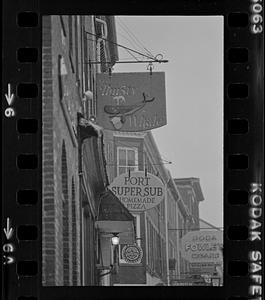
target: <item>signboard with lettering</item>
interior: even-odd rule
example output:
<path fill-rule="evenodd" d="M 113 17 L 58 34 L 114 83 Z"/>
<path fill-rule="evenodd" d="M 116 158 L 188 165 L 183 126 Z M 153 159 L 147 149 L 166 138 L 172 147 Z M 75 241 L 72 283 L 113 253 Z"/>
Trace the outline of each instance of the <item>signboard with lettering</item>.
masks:
<path fill-rule="evenodd" d="M 222 252 L 221 250 L 223 246 L 223 231 L 189 231 L 181 240 L 181 251 L 182 257 L 191 263 L 211 263 L 211 262 L 216 264 L 222 262 Z"/>
<path fill-rule="evenodd" d="M 143 171 L 134 171 L 136 172 L 125 173 L 115 178 L 111 184 L 110 184 L 109 188 L 119 199 L 128 210 L 134 212 L 139 212 L 147 210 L 152 208 L 159 204 L 164 198 L 165 194 L 165 190 L 164 185 L 158 177 L 151 174 Z"/>
<path fill-rule="evenodd" d="M 212 262 L 208 262 L 200 263 L 196 262 L 198 263 L 190 263 L 189 266 L 191 272 L 195 274 L 213 274 L 215 272 L 216 264 Z"/>
<path fill-rule="evenodd" d="M 101 73 L 97 74 L 97 123 L 105 129 L 123 131 L 133 131 L 133 132 L 149 130 L 163 126 L 167 124 L 166 115 L 165 80 L 165 72 L 154 72 L 151 74 L 148 72 L 140 72 L 136 73 L 112 73 L 111 76 L 109 74 Z"/>
<path fill-rule="evenodd" d="M 143 256 L 143 252 L 141 248 L 137 245 L 127 245 L 123 247 L 122 252 L 122 259 L 123 259 L 127 262 L 125 263 L 137 264 L 141 263 L 142 258 Z"/>

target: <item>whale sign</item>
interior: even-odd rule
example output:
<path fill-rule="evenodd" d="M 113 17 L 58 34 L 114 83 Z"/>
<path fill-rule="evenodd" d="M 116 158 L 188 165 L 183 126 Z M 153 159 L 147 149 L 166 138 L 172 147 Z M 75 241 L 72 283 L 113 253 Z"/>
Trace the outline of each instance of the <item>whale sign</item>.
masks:
<path fill-rule="evenodd" d="M 167 124 L 166 115 L 165 80 L 165 72 L 154 72 L 151 74 L 148 72 L 139 72 L 137 73 L 112 73 L 111 76 L 109 74 L 101 73 L 97 74 L 97 121 L 99 125 L 106 129 L 119 131 L 134 132 L 149 130 L 163 126 Z"/>
<path fill-rule="evenodd" d="M 217 264 L 222 262 L 223 258 L 222 254 L 223 240 L 223 231 L 189 231 L 181 240 L 181 251 L 182 257 L 191 263 L 212 263 Z"/>
<path fill-rule="evenodd" d="M 164 185 L 158 177 L 151 174 L 140 171 L 135 171 L 128 173 L 124 173 L 114 179 L 109 188 L 118 198 L 127 209 L 132 212 L 142 212 L 152 208 L 156 206 L 164 199 L 165 195 L 165 190 Z"/>

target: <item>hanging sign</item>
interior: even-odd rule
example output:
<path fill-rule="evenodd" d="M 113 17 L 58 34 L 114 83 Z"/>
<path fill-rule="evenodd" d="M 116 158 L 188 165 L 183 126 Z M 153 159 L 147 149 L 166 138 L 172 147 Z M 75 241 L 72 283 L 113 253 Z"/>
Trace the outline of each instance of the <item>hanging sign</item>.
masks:
<path fill-rule="evenodd" d="M 223 231 L 189 231 L 181 240 L 181 251 L 182 257 L 191 263 L 212 263 L 217 264 L 223 261 L 221 248 L 223 247 Z"/>
<path fill-rule="evenodd" d="M 152 208 L 156 206 L 164 199 L 165 193 L 164 185 L 158 177 L 151 174 L 143 171 L 134 171 L 136 172 L 125 173 L 115 178 L 113 182 L 110 184 L 109 188 L 119 199 L 128 210 L 134 212 L 134 211 L 139 212 L 147 210 Z"/>
<path fill-rule="evenodd" d="M 212 262 L 208 262 L 200 263 L 196 262 L 198 263 L 190 263 L 189 266 L 191 272 L 195 274 L 213 274 L 215 272 L 216 264 Z"/>
<path fill-rule="evenodd" d="M 133 132 L 149 130 L 164 126 L 167 122 L 166 118 L 165 83 L 165 72 L 154 72 L 151 74 L 148 72 L 139 72 L 137 73 L 112 73 L 111 75 L 104 73 L 97 74 L 97 121 L 99 125 L 106 129 L 122 131 Z"/>
<path fill-rule="evenodd" d="M 123 247 L 122 252 L 122 259 L 123 259 L 128 263 L 133 264 L 137 264 L 141 263 L 142 258 L 143 256 L 143 252 L 141 248 L 137 245 L 127 245 Z"/>

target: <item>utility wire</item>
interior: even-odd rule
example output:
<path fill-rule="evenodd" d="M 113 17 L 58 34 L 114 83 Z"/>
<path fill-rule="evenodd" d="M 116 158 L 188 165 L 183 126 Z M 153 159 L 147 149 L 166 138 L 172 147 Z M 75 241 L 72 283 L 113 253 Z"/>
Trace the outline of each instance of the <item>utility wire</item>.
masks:
<path fill-rule="evenodd" d="M 145 46 L 137 37 L 122 20 L 118 18 L 118 23 L 120 23 L 121 27 L 123 23 L 124 28 L 120 27 L 124 30 L 131 36 L 138 45 L 139 46 L 140 44 L 140 48 L 142 48 L 150 55 L 154 57 L 154 56 Z"/>
<path fill-rule="evenodd" d="M 135 47 L 135 45 L 136 43 L 136 47 L 140 48 L 141 50 L 145 48 L 140 42 L 140 41 L 136 39 L 134 35 L 122 20 L 117 19 L 121 29 L 132 39 L 131 42 L 132 43 L 133 43 Z"/>
<path fill-rule="evenodd" d="M 133 54 L 128 50 L 126 48 L 126 50 L 129 54 L 130 55 L 137 61 L 139 61 L 139 59 Z"/>
<path fill-rule="evenodd" d="M 130 40 L 126 37 L 124 37 L 126 36 L 120 33 L 118 34 L 121 36 L 131 44 L 131 46 L 135 47 L 135 45 L 133 44 L 131 40 Z M 128 50 L 127 49 L 127 51 L 128 51 Z M 141 57 L 142 57 L 142 56 L 141 55 Z"/>
<path fill-rule="evenodd" d="M 190 228 L 192 229 L 184 228 L 168 228 L 168 230 L 175 230 L 173 231 L 178 230 L 186 230 L 190 232 L 192 232 L 194 230 L 208 229 L 212 231 L 215 230 L 221 230 L 225 227 L 215 227 L 215 226 L 212 228 L 207 227 L 195 228 Z"/>
<path fill-rule="evenodd" d="M 114 166 L 127 168 L 132 167 L 143 166 L 141 165 L 140 164 L 134 165 L 118 165 L 116 162 L 116 164 L 113 162 L 109 163 L 105 163 L 109 166 Z M 149 163 L 152 165 L 160 165 L 171 164 L 169 163 L 159 163 L 155 164 L 153 163 Z M 147 165 L 145 164 L 142 165 L 145 166 Z"/>
<path fill-rule="evenodd" d="M 146 57 L 153 61 L 159 62 L 161 61 L 155 58 L 142 53 L 138 51 L 134 50 L 130 48 L 117 43 L 105 38 L 100 37 L 101 39 L 113 44 L 117 46 L 128 50 L 138 54 Z M 85 33 L 93 36 L 98 37 L 98 35 L 87 31 L 85 31 Z"/>
<path fill-rule="evenodd" d="M 125 49 L 129 54 L 129 55 L 135 59 L 135 60 L 139 62 L 139 58 L 138 58 L 130 52 L 130 50 Z M 96 39 L 92 39 L 86 38 L 87 41 L 96 42 Z M 132 44 L 129 39 L 128 39 L 124 36 L 122 35 L 126 40 L 130 42 L 131 46 Z M 119 62 L 124 62 L 121 60 L 119 60 Z M 134 44 L 133 46 L 135 46 Z M 125 59 L 124 57 L 123 59 Z"/>
<path fill-rule="evenodd" d="M 129 53 L 129 55 L 135 59 L 137 61 L 139 61 L 139 59 L 128 50 L 124 49 Z M 96 42 L 96 39 L 92 39 L 86 38 L 86 40 L 94 42 Z M 127 40 L 129 41 L 128 38 Z"/>

